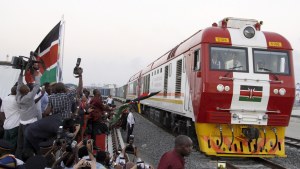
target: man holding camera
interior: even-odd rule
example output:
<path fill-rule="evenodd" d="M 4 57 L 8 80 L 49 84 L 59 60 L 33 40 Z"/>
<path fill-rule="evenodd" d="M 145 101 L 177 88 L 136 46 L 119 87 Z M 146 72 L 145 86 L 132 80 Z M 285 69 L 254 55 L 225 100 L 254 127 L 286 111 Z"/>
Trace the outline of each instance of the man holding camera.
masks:
<path fill-rule="evenodd" d="M 49 96 L 49 102 L 47 107 L 43 114 L 44 118 L 36 122 L 29 127 L 25 134 L 25 137 L 29 144 L 26 146 L 33 147 L 36 153 L 41 153 L 39 152 L 40 146 L 39 148 L 39 143 L 46 139 L 56 136 L 59 126 L 61 126 L 64 120 L 72 117 L 71 108 L 72 103 L 78 93 L 79 96 L 82 92 L 82 85 L 83 87 L 82 79 L 82 75 L 83 69 L 77 66 L 76 69 L 76 73 L 79 80 L 78 84 L 78 88 L 73 90 L 67 91 L 64 84 L 60 82 L 55 85 L 55 89 L 56 93 Z"/>
<path fill-rule="evenodd" d="M 23 83 L 23 69 L 21 69 L 21 70 L 18 81 L 16 99 L 19 110 L 20 116 L 20 123 L 18 132 L 17 149 L 16 153 L 17 157 L 21 157 L 21 154 L 26 143 L 26 139 L 24 139 L 24 136 L 25 132 L 29 126 L 38 120 L 42 118 L 40 113 L 36 106 L 34 98 L 39 90 L 41 73 L 36 70 L 34 70 L 33 77 L 34 75 L 35 82 L 31 91 L 29 87 Z"/>

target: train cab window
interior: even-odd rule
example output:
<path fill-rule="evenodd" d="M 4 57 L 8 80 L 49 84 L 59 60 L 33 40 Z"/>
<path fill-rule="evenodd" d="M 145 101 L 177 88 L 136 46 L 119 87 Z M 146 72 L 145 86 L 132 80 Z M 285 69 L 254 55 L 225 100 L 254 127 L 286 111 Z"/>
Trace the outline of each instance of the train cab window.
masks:
<path fill-rule="evenodd" d="M 285 74 L 289 74 L 290 70 L 289 69 L 289 63 L 288 54 L 287 52 L 273 51 L 259 50 L 255 50 L 253 51 L 254 63 L 254 72 L 257 73 L 266 73 Z"/>
<path fill-rule="evenodd" d="M 213 70 L 228 70 L 233 71 L 248 72 L 247 55 L 247 50 L 244 48 L 238 48 L 218 47 L 211 47 L 210 56 L 210 68 Z"/>
<path fill-rule="evenodd" d="M 194 50 L 194 66 L 193 70 L 196 71 L 200 70 L 200 62 L 201 64 L 200 60 L 201 60 L 200 54 L 200 50 L 196 50 L 195 52 Z"/>

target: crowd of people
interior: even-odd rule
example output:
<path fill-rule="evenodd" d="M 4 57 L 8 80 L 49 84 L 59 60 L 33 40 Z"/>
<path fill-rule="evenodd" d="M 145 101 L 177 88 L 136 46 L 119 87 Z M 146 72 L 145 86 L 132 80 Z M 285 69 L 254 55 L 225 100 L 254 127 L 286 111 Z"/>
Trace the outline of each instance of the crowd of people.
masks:
<path fill-rule="evenodd" d="M 9 95 L 1 100 L 0 123 L 0 155 L 0 168 L 22 168 L 20 169 L 57 168 L 73 169 L 82 168 L 102 169 L 125 168 L 135 168 L 139 169 L 154 168 L 150 166 L 146 166 L 138 156 L 138 150 L 133 144 L 134 140 L 133 129 L 135 124 L 135 120 L 131 108 L 125 110 L 120 127 L 127 130 L 127 146 L 111 154 L 100 148 L 96 144 L 98 134 L 104 134 L 108 135 L 110 129 L 107 124 L 114 115 L 115 106 L 112 96 L 107 97 L 106 104 L 102 101 L 101 94 L 98 89 L 93 89 L 93 97 L 90 96 L 89 90 L 83 89 L 82 74 L 82 68 L 78 76 L 78 87 L 74 89 L 68 88 L 62 83 L 44 83 L 41 87 L 40 82 L 41 74 L 36 70 L 32 75 L 36 81 L 33 83 L 24 84 L 23 79 L 23 71 L 21 70 L 17 83 L 12 87 Z M 172 152 L 162 157 L 163 161 L 176 158 Z M 175 151 L 178 146 L 184 139 L 175 140 Z M 164 162 L 160 162 L 159 167 L 163 169 L 168 163 Z M 179 156 L 186 156 L 180 147 Z M 131 154 L 135 157 L 131 160 L 127 154 Z"/>

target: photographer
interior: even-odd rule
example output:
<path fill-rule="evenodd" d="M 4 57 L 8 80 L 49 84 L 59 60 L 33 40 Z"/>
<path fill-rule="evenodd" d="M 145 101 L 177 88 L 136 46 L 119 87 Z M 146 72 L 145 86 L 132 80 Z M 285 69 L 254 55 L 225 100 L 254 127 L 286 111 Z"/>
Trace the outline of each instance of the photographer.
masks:
<path fill-rule="evenodd" d="M 40 81 L 41 73 L 36 70 L 34 70 L 35 83 L 33 85 L 33 90 L 32 88 L 31 92 L 29 87 L 23 83 L 23 69 L 21 69 L 21 70 L 18 81 L 17 90 L 16 100 L 19 108 L 20 118 L 20 123 L 18 132 L 17 149 L 16 154 L 19 159 L 23 150 L 23 147 L 25 147 L 26 141 L 26 139 L 24 139 L 25 129 L 29 127 L 32 124 L 38 120 L 41 119 L 41 115 L 38 110 L 34 99 L 35 96 L 39 90 L 40 85 Z"/>
<path fill-rule="evenodd" d="M 129 154 L 133 154 L 136 158 L 137 154 L 137 148 L 134 144 L 133 146 L 134 139 L 134 135 L 130 135 L 129 142 L 128 144 L 125 148 L 125 152 Z"/>
<path fill-rule="evenodd" d="M 73 168 L 76 169 L 87 167 L 86 168 L 96 169 L 97 164 L 96 159 L 93 154 L 93 140 L 90 140 L 92 139 L 84 141 L 87 143 L 83 143 L 86 147 L 88 154 L 89 159 L 83 158 L 76 164 L 75 164 Z"/>
<path fill-rule="evenodd" d="M 56 93 L 49 96 L 49 102 L 47 107 L 43 115 L 44 118 L 29 126 L 27 131 L 25 135 L 26 139 L 34 149 L 36 153 L 40 153 L 39 150 L 39 143 L 46 139 L 56 136 L 59 126 L 61 126 L 63 121 L 67 119 L 71 118 L 72 114 L 71 113 L 71 106 L 73 101 L 77 94 L 80 95 L 82 92 L 82 74 L 83 70 L 78 66 L 77 72 L 79 80 L 77 89 L 71 90 L 68 93 L 64 84 L 60 82 L 55 85 L 55 89 Z"/>

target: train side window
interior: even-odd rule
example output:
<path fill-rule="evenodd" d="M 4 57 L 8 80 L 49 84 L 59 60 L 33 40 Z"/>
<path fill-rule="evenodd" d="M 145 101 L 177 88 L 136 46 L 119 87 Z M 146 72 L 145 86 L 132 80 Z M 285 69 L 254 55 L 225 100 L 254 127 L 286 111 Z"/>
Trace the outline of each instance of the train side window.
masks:
<path fill-rule="evenodd" d="M 180 98 L 181 96 L 181 89 L 182 73 L 182 59 L 181 59 L 177 61 L 176 70 L 176 75 L 175 79 L 176 77 L 175 84 L 175 96 L 176 98 Z"/>
<path fill-rule="evenodd" d="M 193 70 L 196 71 L 200 70 L 200 62 L 201 64 L 200 60 L 201 60 L 200 54 L 200 50 L 199 49 L 195 51 L 194 52 L 194 65 Z"/>
<path fill-rule="evenodd" d="M 168 89 L 167 91 L 168 86 L 168 82 L 169 70 L 169 66 L 165 66 L 164 75 L 164 88 L 163 93 L 164 97 L 167 97 L 167 95 Z"/>
<path fill-rule="evenodd" d="M 169 66 L 169 77 L 171 77 L 172 71 L 172 63 L 170 63 Z"/>
<path fill-rule="evenodd" d="M 160 68 L 160 73 L 162 73 L 162 68 Z"/>
<path fill-rule="evenodd" d="M 182 73 L 185 73 L 185 57 L 183 57 L 182 64 L 183 64 L 182 67 Z"/>

